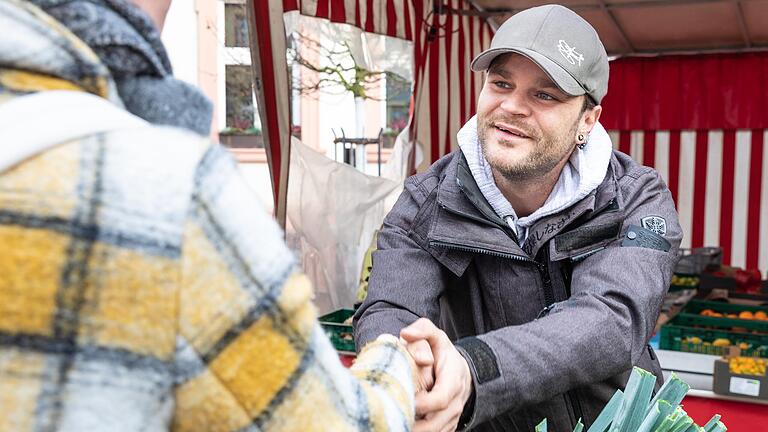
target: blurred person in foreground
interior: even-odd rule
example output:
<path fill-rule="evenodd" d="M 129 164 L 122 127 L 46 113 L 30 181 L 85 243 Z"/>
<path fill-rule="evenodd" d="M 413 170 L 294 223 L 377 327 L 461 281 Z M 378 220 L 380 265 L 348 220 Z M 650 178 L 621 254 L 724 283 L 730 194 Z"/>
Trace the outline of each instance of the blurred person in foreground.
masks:
<path fill-rule="evenodd" d="M 197 89 L 174 79 L 159 33 L 171 0 L 33 0 L 0 0 L 0 285 L 0 431 L 62 431 L 407 430 L 413 423 L 416 366 L 396 336 L 386 335 L 367 345 L 350 371 L 344 368 L 317 322 L 309 282 L 300 274 L 275 222 L 262 210 L 227 151 L 205 140 L 212 107 Z"/>

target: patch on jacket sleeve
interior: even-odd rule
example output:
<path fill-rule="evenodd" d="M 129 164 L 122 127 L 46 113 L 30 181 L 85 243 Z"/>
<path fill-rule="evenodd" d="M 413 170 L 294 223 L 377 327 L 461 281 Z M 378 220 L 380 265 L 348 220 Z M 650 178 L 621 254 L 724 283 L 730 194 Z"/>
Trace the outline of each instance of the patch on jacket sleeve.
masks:
<path fill-rule="evenodd" d="M 500 371 L 498 366 L 497 359 L 490 347 L 483 341 L 476 337 L 468 337 L 457 340 L 456 345 L 462 348 L 470 358 L 475 367 L 478 383 L 481 384 L 494 379 L 500 377 Z"/>
<path fill-rule="evenodd" d="M 566 252 L 575 250 L 598 243 L 605 240 L 615 239 L 619 234 L 621 227 L 621 222 L 585 227 L 573 230 L 555 237 L 555 246 L 558 253 Z"/>
<path fill-rule="evenodd" d="M 672 245 L 663 237 L 655 232 L 637 225 L 630 225 L 621 244 L 622 247 L 640 247 L 658 250 L 668 252 Z"/>
<path fill-rule="evenodd" d="M 666 235 L 667 228 L 666 221 L 663 217 L 659 216 L 651 215 L 641 219 L 641 226 L 646 229 L 654 232 L 662 236 Z"/>

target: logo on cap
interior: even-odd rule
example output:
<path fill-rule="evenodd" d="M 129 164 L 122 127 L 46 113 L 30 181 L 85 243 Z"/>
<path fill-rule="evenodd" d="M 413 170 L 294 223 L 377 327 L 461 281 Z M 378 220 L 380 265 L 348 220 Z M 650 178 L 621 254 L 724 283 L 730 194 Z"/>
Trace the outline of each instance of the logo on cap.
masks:
<path fill-rule="evenodd" d="M 575 65 L 577 61 L 579 67 L 581 64 L 584 59 L 584 57 L 581 53 L 577 52 L 575 47 L 570 47 L 565 40 L 560 40 L 557 47 L 559 51 L 563 56 L 570 64 Z"/>

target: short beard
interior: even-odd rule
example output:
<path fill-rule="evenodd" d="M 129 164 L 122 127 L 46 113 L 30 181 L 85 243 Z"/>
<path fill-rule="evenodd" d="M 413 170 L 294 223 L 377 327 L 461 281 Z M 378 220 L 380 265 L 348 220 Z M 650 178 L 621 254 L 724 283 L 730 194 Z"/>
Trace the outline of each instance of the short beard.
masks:
<path fill-rule="evenodd" d="M 483 154 L 493 170 L 511 182 L 520 182 L 541 179 L 552 171 L 565 157 L 569 157 L 575 146 L 573 139 L 578 128 L 579 123 L 578 119 L 566 133 L 558 136 L 541 137 L 537 134 L 532 134 L 530 130 L 517 122 L 507 122 L 521 129 L 537 142 L 534 147 L 524 160 L 510 163 L 501 158 L 497 158 L 489 151 L 486 133 L 493 128 L 494 119 L 490 119 L 479 125 L 478 136 Z"/>

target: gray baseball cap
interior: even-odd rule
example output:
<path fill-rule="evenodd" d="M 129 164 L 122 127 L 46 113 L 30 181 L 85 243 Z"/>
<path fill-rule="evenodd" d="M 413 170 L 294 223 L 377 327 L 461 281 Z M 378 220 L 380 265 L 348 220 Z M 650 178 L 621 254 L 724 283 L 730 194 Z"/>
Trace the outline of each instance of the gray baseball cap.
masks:
<path fill-rule="evenodd" d="M 558 5 L 544 5 L 522 11 L 512 16 L 499 27 L 491 42 L 491 47 L 480 54 L 473 60 L 471 67 L 473 71 L 486 71 L 498 55 L 512 52 L 525 56 L 535 63 L 566 93 L 574 96 L 587 94 L 599 104 L 607 92 L 609 73 L 608 58 L 604 47 L 593 27 L 576 13 L 565 7 Z"/>

